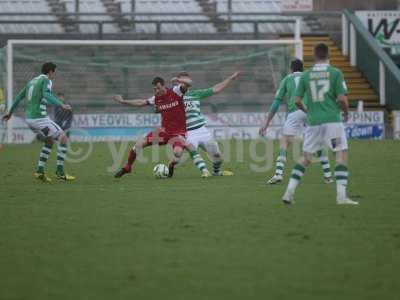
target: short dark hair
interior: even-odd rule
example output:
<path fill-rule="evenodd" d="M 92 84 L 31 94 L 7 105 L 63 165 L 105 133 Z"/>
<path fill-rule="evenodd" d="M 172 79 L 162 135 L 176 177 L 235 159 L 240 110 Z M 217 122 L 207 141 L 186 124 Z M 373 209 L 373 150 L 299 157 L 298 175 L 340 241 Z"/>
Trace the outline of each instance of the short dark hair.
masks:
<path fill-rule="evenodd" d="M 66 95 L 62 92 L 58 92 L 57 95 L 58 96 L 60 97 L 61 95 L 62 97 Z"/>
<path fill-rule="evenodd" d="M 314 49 L 314 54 L 317 59 L 322 60 L 327 60 L 329 57 L 329 48 L 326 44 L 322 43 L 321 43 L 317 45 L 316 45 Z"/>
<path fill-rule="evenodd" d="M 292 72 L 303 72 L 304 68 L 303 61 L 299 59 L 296 59 L 291 62 L 291 68 Z"/>
<path fill-rule="evenodd" d="M 190 77 L 189 73 L 185 71 L 182 71 L 178 73 L 177 77 Z"/>
<path fill-rule="evenodd" d="M 42 65 L 42 69 L 41 70 L 42 74 L 46 74 L 47 75 L 51 71 L 55 72 L 56 68 L 57 68 L 56 64 L 55 64 L 51 62 L 47 62 Z"/>
<path fill-rule="evenodd" d="M 158 84 L 159 82 L 163 87 L 165 84 L 165 82 L 163 78 L 159 77 L 155 77 L 152 81 L 152 85 L 154 85 L 154 86 Z"/>

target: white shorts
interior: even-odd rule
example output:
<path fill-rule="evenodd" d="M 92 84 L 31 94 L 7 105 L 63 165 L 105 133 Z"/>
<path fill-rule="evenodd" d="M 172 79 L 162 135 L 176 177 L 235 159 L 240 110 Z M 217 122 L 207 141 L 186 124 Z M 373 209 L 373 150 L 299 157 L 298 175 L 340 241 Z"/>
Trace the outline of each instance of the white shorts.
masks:
<path fill-rule="evenodd" d="M 34 132 L 43 138 L 50 137 L 56 139 L 60 136 L 63 132 L 59 125 L 58 125 L 48 117 L 44 117 L 46 118 L 30 119 L 25 119 L 25 120 L 27 124 L 31 129 Z"/>
<path fill-rule="evenodd" d="M 206 150 L 209 154 L 213 154 L 214 153 L 219 152 L 219 148 L 218 144 L 214 138 L 213 137 L 210 131 L 204 126 L 201 127 L 197 129 L 187 131 L 187 143 L 193 146 L 197 149 L 199 146 Z"/>
<path fill-rule="evenodd" d="M 298 111 L 293 112 L 288 115 L 283 127 L 283 135 L 288 136 L 299 136 L 303 135 L 305 127 L 305 124 L 307 116 L 306 113 L 301 110 L 296 110 Z"/>
<path fill-rule="evenodd" d="M 348 144 L 345 129 L 343 123 L 328 123 L 324 124 L 315 126 L 308 126 L 305 131 L 303 147 L 303 151 L 307 153 L 313 154 L 327 146 L 329 148 L 334 152 L 346 150 L 348 149 Z"/>

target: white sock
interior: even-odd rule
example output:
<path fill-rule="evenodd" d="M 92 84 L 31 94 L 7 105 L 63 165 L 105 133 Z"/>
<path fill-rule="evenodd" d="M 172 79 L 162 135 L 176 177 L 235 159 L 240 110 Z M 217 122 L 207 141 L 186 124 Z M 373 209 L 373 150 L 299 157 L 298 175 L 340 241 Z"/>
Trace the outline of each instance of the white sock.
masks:
<path fill-rule="evenodd" d="M 288 194 L 289 193 L 294 194 L 297 187 L 300 181 L 299 181 L 295 179 L 291 178 L 289 181 L 287 189 Z"/>
<path fill-rule="evenodd" d="M 347 197 L 346 192 L 347 186 L 339 183 L 337 183 L 337 199 L 338 201 L 342 201 L 346 199 Z"/>

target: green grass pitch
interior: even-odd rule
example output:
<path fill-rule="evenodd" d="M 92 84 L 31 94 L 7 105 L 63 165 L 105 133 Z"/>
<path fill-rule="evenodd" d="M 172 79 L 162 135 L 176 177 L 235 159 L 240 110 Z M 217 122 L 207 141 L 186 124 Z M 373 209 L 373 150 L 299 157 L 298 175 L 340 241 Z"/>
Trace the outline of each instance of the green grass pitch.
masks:
<path fill-rule="evenodd" d="M 155 180 L 152 175 L 153 163 L 138 165 L 134 173 L 118 181 L 106 170 L 112 163 L 109 149 L 106 144 L 94 144 L 93 154 L 85 162 L 67 165 L 69 172 L 78 176 L 77 182 L 44 184 L 36 182 L 32 176 L 40 145 L 7 146 L 0 149 L 0 299 L 58 300 L 159 299 L 308 299 L 399 299 L 400 288 L 400 143 L 395 141 L 360 141 L 351 143 L 349 195 L 361 203 L 358 207 L 339 207 L 335 205 L 335 186 L 322 184 L 320 166 L 316 164 L 309 169 L 298 191 L 295 205 L 288 207 L 283 205 L 280 200 L 286 185 L 267 187 L 264 180 L 273 172 L 255 173 L 249 169 L 250 160 L 248 150 L 244 152 L 244 162 L 228 162 L 225 167 L 236 172 L 236 177 L 202 180 L 189 161 L 180 166 L 172 180 Z M 48 164 L 49 172 L 54 170 L 54 157 Z M 259 154 L 265 150 L 259 145 Z"/>

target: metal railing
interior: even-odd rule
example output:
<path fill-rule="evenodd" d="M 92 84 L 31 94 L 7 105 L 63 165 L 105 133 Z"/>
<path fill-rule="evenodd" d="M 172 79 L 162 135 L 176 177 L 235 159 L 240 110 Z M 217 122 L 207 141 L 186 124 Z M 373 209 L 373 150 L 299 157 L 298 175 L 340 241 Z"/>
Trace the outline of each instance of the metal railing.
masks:
<path fill-rule="evenodd" d="M 343 29 L 342 38 L 342 51 L 345 56 L 350 56 L 350 62 L 352 66 L 357 66 L 359 70 L 363 72 L 375 90 L 379 92 L 380 104 L 390 109 L 400 109 L 400 99 L 399 95 L 400 87 L 400 70 L 386 52 L 381 47 L 361 22 L 358 17 L 346 9 L 342 16 Z"/>

